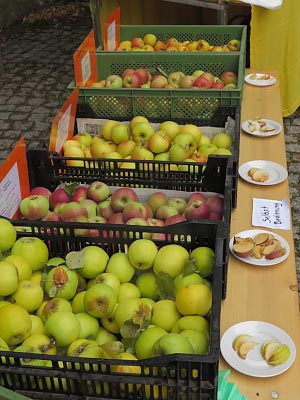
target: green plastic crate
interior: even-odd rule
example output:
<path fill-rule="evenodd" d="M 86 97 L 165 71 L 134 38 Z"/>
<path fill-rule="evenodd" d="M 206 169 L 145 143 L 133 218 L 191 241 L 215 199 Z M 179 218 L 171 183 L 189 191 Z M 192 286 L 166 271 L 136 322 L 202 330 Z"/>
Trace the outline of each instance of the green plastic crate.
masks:
<path fill-rule="evenodd" d="M 131 40 L 136 37 L 143 38 L 146 34 L 151 33 L 156 35 L 157 39 L 165 42 L 170 38 L 174 37 L 181 42 L 188 41 L 196 41 L 202 39 L 207 41 L 211 45 L 225 45 L 232 39 L 240 40 L 241 44 L 240 52 L 246 52 L 247 29 L 247 25 L 167 25 L 120 25 L 120 41 Z M 103 51 L 100 48 L 96 51 Z"/>
<path fill-rule="evenodd" d="M 156 52 L 110 52 L 97 53 L 98 79 L 102 80 L 113 74 L 120 75 L 127 68 L 148 68 L 153 75 L 161 70 L 168 74 L 175 71 L 181 71 L 187 75 L 191 75 L 194 71 L 199 70 L 210 72 L 215 76 L 219 76 L 225 71 L 234 71 L 238 76 L 237 89 L 226 88 L 222 89 L 147 89 L 139 88 L 135 89 L 87 88 L 80 88 L 78 102 L 90 104 L 96 115 L 109 116 L 113 113 L 120 118 L 125 118 L 129 115 L 144 115 L 150 118 L 175 119 L 182 118 L 203 119 L 211 117 L 219 106 L 240 106 L 242 101 L 245 70 L 245 55 L 241 53 L 237 54 L 233 53 L 213 53 L 162 53 L 158 56 Z M 67 86 L 70 92 L 76 88 L 74 80 Z"/>

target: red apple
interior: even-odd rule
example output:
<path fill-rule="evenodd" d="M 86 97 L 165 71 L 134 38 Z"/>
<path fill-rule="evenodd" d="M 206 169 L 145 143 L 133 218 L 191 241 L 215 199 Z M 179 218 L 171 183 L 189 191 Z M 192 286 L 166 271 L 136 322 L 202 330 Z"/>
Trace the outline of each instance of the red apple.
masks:
<path fill-rule="evenodd" d="M 124 76 L 130 75 L 135 72 L 135 70 L 131 68 L 128 68 L 124 70 L 121 75 L 122 79 L 122 80 L 126 77 Z"/>
<path fill-rule="evenodd" d="M 131 40 L 131 44 L 132 48 L 138 48 L 142 49 L 144 46 L 144 42 L 142 38 L 136 37 Z"/>
<path fill-rule="evenodd" d="M 143 68 L 137 68 L 139 69 L 135 70 L 135 73 L 139 75 L 141 80 L 141 84 L 145 84 L 146 83 L 150 80 L 151 76 L 148 70 L 147 70 Z"/>
<path fill-rule="evenodd" d="M 209 217 L 209 213 L 210 211 L 209 206 L 205 201 L 199 200 L 194 200 L 196 201 L 189 202 L 187 205 L 184 215 L 187 219 L 197 219 L 195 220 L 204 219 L 208 219 Z"/>
<path fill-rule="evenodd" d="M 32 188 L 30 192 L 30 195 L 42 195 L 49 199 L 50 195 L 51 195 L 51 191 L 47 188 L 45 187 L 37 186 L 33 188 Z"/>
<path fill-rule="evenodd" d="M 69 202 L 62 208 L 60 213 L 62 221 L 70 222 L 74 221 L 75 217 L 79 216 L 79 215 L 83 216 L 88 217 L 88 213 L 86 209 L 78 203 L 76 202 Z"/>
<path fill-rule="evenodd" d="M 127 203 L 133 201 L 138 201 L 138 197 L 136 193 L 132 188 L 128 188 L 124 187 L 125 188 L 119 188 L 115 190 L 112 194 L 111 199 L 111 203 L 112 207 L 115 212 L 123 211 L 124 208 Z"/>
<path fill-rule="evenodd" d="M 181 77 L 179 81 L 179 88 L 187 89 L 191 88 L 194 82 L 197 78 L 196 76 L 188 75 Z"/>
<path fill-rule="evenodd" d="M 126 222 L 131 219 L 134 218 L 141 218 L 146 219 L 147 217 L 147 211 L 144 205 L 144 204 L 141 203 L 137 201 L 133 201 L 126 204 L 123 210 L 123 220 Z"/>
<path fill-rule="evenodd" d="M 211 87 L 211 88 L 218 89 L 223 89 L 224 87 L 224 86 L 223 82 L 217 81 L 218 82 L 214 82 L 212 86 Z"/>
<path fill-rule="evenodd" d="M 100 202 L 97 206 L 97 215 L 100 217 L 102 217 L 108 220 L 114 213 L 114 211 L 111 204 L 111 199 L 107 199 L 105 200 Z"/>
<path fill-rule="evenodd" d="M 224 85 L 231 84 L 231 83 L 236 84 L 237 82 L 237 76 L 234 72 L 228 71 L 226 71 L 222 73 L 221 77 L 221 81 L 222 81 Z"/>
<path fill-rule="evenodd" d="M 159 74 L 152 77 L 150 87 L 153 88 L 160 89 L 166 87 L 164 86 L 168 84 L 167 78 L 163 75 Z"/>
<path fill-rule="evenodd" d="M 46 216 L 41 219 L 44 221 L 60 221 L 61 219 L 60 214 L 54 211 L 50 211 Z"/>
<path fill-rule="evenodd" d="M 214 82 L 214 76 L 211 74 L 207 72 L 204 72 L 193 82 L 193 86 L 196 87 L 200 88 L 204 88 L 208 89 L 211 88 Z"/>
<path fill-rule="evenodd" d="M 210 208 L 210 213 L 214 212 L 215 213 L 222 214 L 223 210 L 223 198 L 217 195 L 209 195 L 206 201 Z"/>
<path fill-rule="evenodd" d="M 123 213 L 121 212 L 117 212 L 113 214 L 112 214 L 110 218 L 108 220 L 108 224 L 123 224 L 125 223 L 123 219 Z"/>
<path fill-rule="evenodd" d="M 78 203 L 87 198 L 87 187 L 81 185 L 75 189 L 75 193 L 71 196 L 71 201 L 73 201 L 78 202 Z"/>
<path fill-rule="evenodd" d="M 206 197 L 204 193 L 200 192 L 195 192 L 191 194 L 188 199 L 188 203 L 193 202 L 195 200 L 199 200 L 206 201 Z"/>
<path fill-rule="evenodd" d="M 42 195 L 34 195 L 26 197 L 20 201 L 20 211 L 22 215 L 23 216 L 29 220 L 40 220 L 46 216 L 48 214 L 49 210 L 49 206 L 50 206 L 48 198 Z"/>
<path fill-rule="evenodd" d="M 126 75 L 123 79 L 122 84 L 123 87 L 126 88 L 140 88 L 142 84 L 140 75 L 135 72 L 134 73 Z"/>
<path fill-rule="evenodd" d="M 60 203 L 68 203 L 71 199 L 70 195 L 68 194 L 64 188 L 58 188 L 50 195 L 49 200 L 51 209 L 54 210 L 55 206 Z"/>
<path fill-rule="evenodd" d="M 110 191 L 109 187 L 106 183 L 99 181 L 94 181 L 88 186 L 87 193 L 87 197 L 92 200 L 93 200 L 97 203 L 107 199 L 110 195 Z"/>
<path fill-rule="evenodd" d="M 174 224 L 186 221 L 187 220 L 183 215 L 177 214 L 178 215 L 173 215 L 169 217 L 165 220 L 165 226 Z"/>

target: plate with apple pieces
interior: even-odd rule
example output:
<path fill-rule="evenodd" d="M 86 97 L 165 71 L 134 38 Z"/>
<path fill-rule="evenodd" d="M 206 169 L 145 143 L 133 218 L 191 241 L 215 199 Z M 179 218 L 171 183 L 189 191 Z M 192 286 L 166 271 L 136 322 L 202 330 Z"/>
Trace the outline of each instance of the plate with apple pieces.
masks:
<path fill-rule="evenodd" d="M 245 77 L 245 81 L 250 84 L 256 86 L 267 86 L 272 85 L 276 83 L 276 78 L 268 74 L 257 73 L 253 73 L 246 76 Z"/>
<path fill-rule="evenodd" d="M 258 321 L 245 321 L 232 326 L 226 330 L 221 339 L 220 346 L 222 355 L 227 363 L 236 370 L 246 375 L 263 378 L 276 376 L 284 372 L 294 363 L 296 356 L 296 348 L 294 343 L 290 336 L 282 329 L 270 323 Z"/>
<path fill-rule="evenodd" d="M 240 177 L 246 181 L 253 184 L 265 186 L 274 185 L 278 184 L 282 182 L 287 179 L 288 175 L 287 171 L 284 167 L 277 163 L 271 161 L 259 160 L 254 160 L 245 163 L 240 166 L 238 170 Z"/>
<path fill-rule="evenodd" d="M 287 241 L 278 234 L 265 230 L 256 229 L 252 230 L 248 230 L 240 232 L 233 236 L 229 243 L 230 252 L 238 259 L 248 264 L 262 266 L 270 266 L 278 264 L 282 262 L 288 258 L 290 251 L 290 247 Z"/>
<path fill-rule="evenodd" d="M 277 122 L 272 120 L 261 118 L 254 118 L 246 121 L 242 123 L 242 127 L 243 131 L 251 135 L 259 137 L 268 137 L 273 136 L 279 134 L 282 130 L 282 126 Z"/>

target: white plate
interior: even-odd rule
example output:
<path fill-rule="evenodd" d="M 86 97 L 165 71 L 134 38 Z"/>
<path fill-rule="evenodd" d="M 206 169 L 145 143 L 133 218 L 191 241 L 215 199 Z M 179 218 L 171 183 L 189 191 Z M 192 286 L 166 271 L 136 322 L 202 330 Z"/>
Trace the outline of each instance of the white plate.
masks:
<path fill-rule="evenodd" d="M 273 84 L 276 83 L 276 78 L 272 76 L 270 76 L 270 78 L 265 80 L 255 79 L 250 79 L 251 76 L 255 74 L 251 74 L 250 74 L 245 77 L 245 81 L 250 84 L 256 86 L 268 86 Z M 267 74 L 256 73 L 258 74 L 256 74 L 258 78 L 263 76 Z"/>
<path fill-rule="evenodd" d="M 282 131 L 282 126 L 277 122 L 272 120 L 266 119 L 261 118 L 261 120 L 266 122 L 267 126 L 274 128 L 274 130 L 269 132 L 258 132 L 260 133 L 251 132 L 248 127 L 248 121 L 243 122 L 242 125 L 242 129 L 247 133 L 254 136 L 261 137 L 268 137 L 276 135 Z"/>
<path fill-rule="evenodd" d="M 253 184 L 264 186 L 273 185 L 278 184 L 284 181 L 288 177 L 288 173 L 286 169 L 281 165 L 271 161 L 259 160 L 254 160 L 245 163 L 239 167 L 238 171 L 240 176 L 246 181 Z M 264 170 L 269 175 L 269 179 L 264 182 L 259 182 L 252 179 L 248 174 L 248 171 L 252 168 L 259 168 Z"/>
<path fill-rule="evenodd" d="M 269 266 L 278 264 L 288 258 L 290 251 L 290 247 L 287 241 L 279 235 L 273 232 L 268 231 L 266 230 L 255 229 L 251 230 L 247 230 L 239 233 L 233 236 L 238 236 L 244 238 L 250 237 L 254 238 L 257 234 L 262 233 L 271 233 L 274 237 L 276 239 L 280 241 L 282 246 L 286 248 L 286 253 L 281 257 L 275 258 L 277 259 L 269 260 L 264 258 L 260 259 L 252 258 L 251 256 L 247 257 L 240 257 L 236 255 L 233 251 L 233 247 L 234 237 L 232 237 L 229 244 L 229 248 L 232 254 L 238 259 L 248 264 L 262 266 Z"/>
<path fill-rule="evenodd" d="M 294 342 L 288 334 L 280 328 L 270 323 L 257 321 L 246 321 L 237 324 L 229 328 L 223 335 L 220 343 L 221 353 L 228 364 L 235 369 L 243 374 L 255 377 L 270 377 L 278 375 L 284 372 L 292 365 L 295 360 L 296 354 L 296 350 Z M 268 340 L 276 340 L 282 344 L 286 344 L 289 346 L 291 353 L 290 357 L 287 362 L 277 366 L 271 366 L 264 360 L 260 353 L 261 345 Z M 254 341 L 260 343 L 252 349 L 248 354 L 245 360 L 241 359 L 231 345 L 236 337 L 244 333 L 252 335 Z"/>

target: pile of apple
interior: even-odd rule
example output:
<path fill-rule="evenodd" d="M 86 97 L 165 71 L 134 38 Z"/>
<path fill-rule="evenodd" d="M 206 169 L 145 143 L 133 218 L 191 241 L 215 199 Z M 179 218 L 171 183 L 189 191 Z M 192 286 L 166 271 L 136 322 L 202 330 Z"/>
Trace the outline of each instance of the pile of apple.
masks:
<path fill-rule="evenodd" d="M 130 40 L 126 40 L 122 41 L 116 51 L 160 51 L 177 52 L 175 51 L 184 52 L 192 52 L 196 51 L 203 52 L 209 51 L 216 52 L 220 52 L 239 51 L 241 45 L 240 40 L 236 39 L 232 39 L 227 43 L 223 45 L 210 45 L 208 41 L 203 39 L 200 39 L 192 41 L 186 40 L 188 41 L 181 42 L 174 37 L 168 38 L 165 42 L 161 40 L 158 40 L 156 35 L 152 33 L 148 33 L 142 37 L 136 37 Z"/>
<path fill-rule="evenodd" d="M 76 252 L 71 252 L 61 257 L 49 258 L 49 252 L 45 243 L 38 237 L 16 237 L 15 227 L 7 220 L 0 218 L 0 250 L 2 255 L 0 266 L 0 351 L 8 350 L 28 353 L 21 363 L 51 367 L 51 361 L 47 361 L 30 359 L 29 353 L 46 354 L 64 354 L 72 356 L 106 359 L 110 358 L 134 360 L 174 353 L 182 353 L 203 355 L 209 353 L 210 328 L 209 315 L 212 305 L 212 290 L 209 278 L 213 275 L 214 261 L 214 251 L 208 247 L 198 247 L 189 251 L 178 244 L 167 244 L 159 248 L 149 239 L 140 239 L 132 241 L 128 246 L 128 252 L 116 252 L 109 256 L 102 248 L 91 244 Z M 113 372 L 123 371 L 124 365 L 114 365 Z M 137 367 L 129 366 L 122 372 L 134 372 Z"/>
<path fill-rule="evenodd" d="M 144 116 L 134 116 L 129 123 L 112 120 L 106 120 L 102 125 L 100 134 L 93 136 L 87 132 L 83 132 L 76 135 L 71 139 L 66 140 L 63 146 L 63 155 L 66 157 L 75 157 L 79 159 L 70 160 L 66 160 L 67 166 L 89 167 L 89 163 L 81 159 L 100 158 L 120 160 L 117 164 L 118 168 L 135 169 L 137 165 L 130 160 L 147 160 L 175 162 L 176 163 L 164 166 L 174 171 L 188 171 L 187 165 L 177 165 L 178 162 L 196 162 L 205 163 L 210 154 L 216 154 L 230 156 L 233 143 L 232 137 L 224 132 L 218 133 L 211 138 L 207 135 L 203 135 L 200 128 L 194 124 L 190 123 L 180 125 L 174 121 L 164 121 L 159 124 L 157 128 Z M 111 169 L 115 168 L 115 164 L 112 162 L 106 167 Z M 97 167 L 97 161 L 90 163 L 91 167 Z"/>
<path fill-rule="evenodd" d="M 217 194 L 211 193 L 195 192 L 186 196 L 182 195 L 178 192 L 168 192 L 152 190 L 148 197 L 142 198 L 137 194 L 137 190 L 129 187 L 122 187 L 111 189 L 105 182 L 95 181 L 86 186 L 76 183 L 63 186 L 52 192 L 44 187 L 34 187 L 31 191 L 30 195 L 22 199 L 20 205 L 21 216 L 29 220 L 57 221 L 72 222 L 84 222 L 149 226 L 164 226 L 188 220 L 201 220 L 205 219 L 220 220 L 223 216 L 223 197 Z M 78 229 L 75 234 L 88 236 L 97 234 L 94 229 Z M 151 238 L 151 232 L 146 235 Z M 165 235 L 161 234 L 162 240 Z"/>
<path fill-rule="evenodd" d="M 120 75 L 112 74 L 101 80 L 92 84 L 92 87 L 107 88 L 119 89 L 120 88 L 134 88 L 173 89 L 237 89 L 237 76 L 235 72 L 231 71 L 226 71 L 222 73 L 220 77 L 214 75 L 208 71 L 196 70 L 190 75 L 188 75 L 181 71 L 175 71 L 168 74 L 158 71 L 158 73 L 153 75 L 148 69 L 142 68 L 135 69 L 131 68 L 127 68 Z"/>

